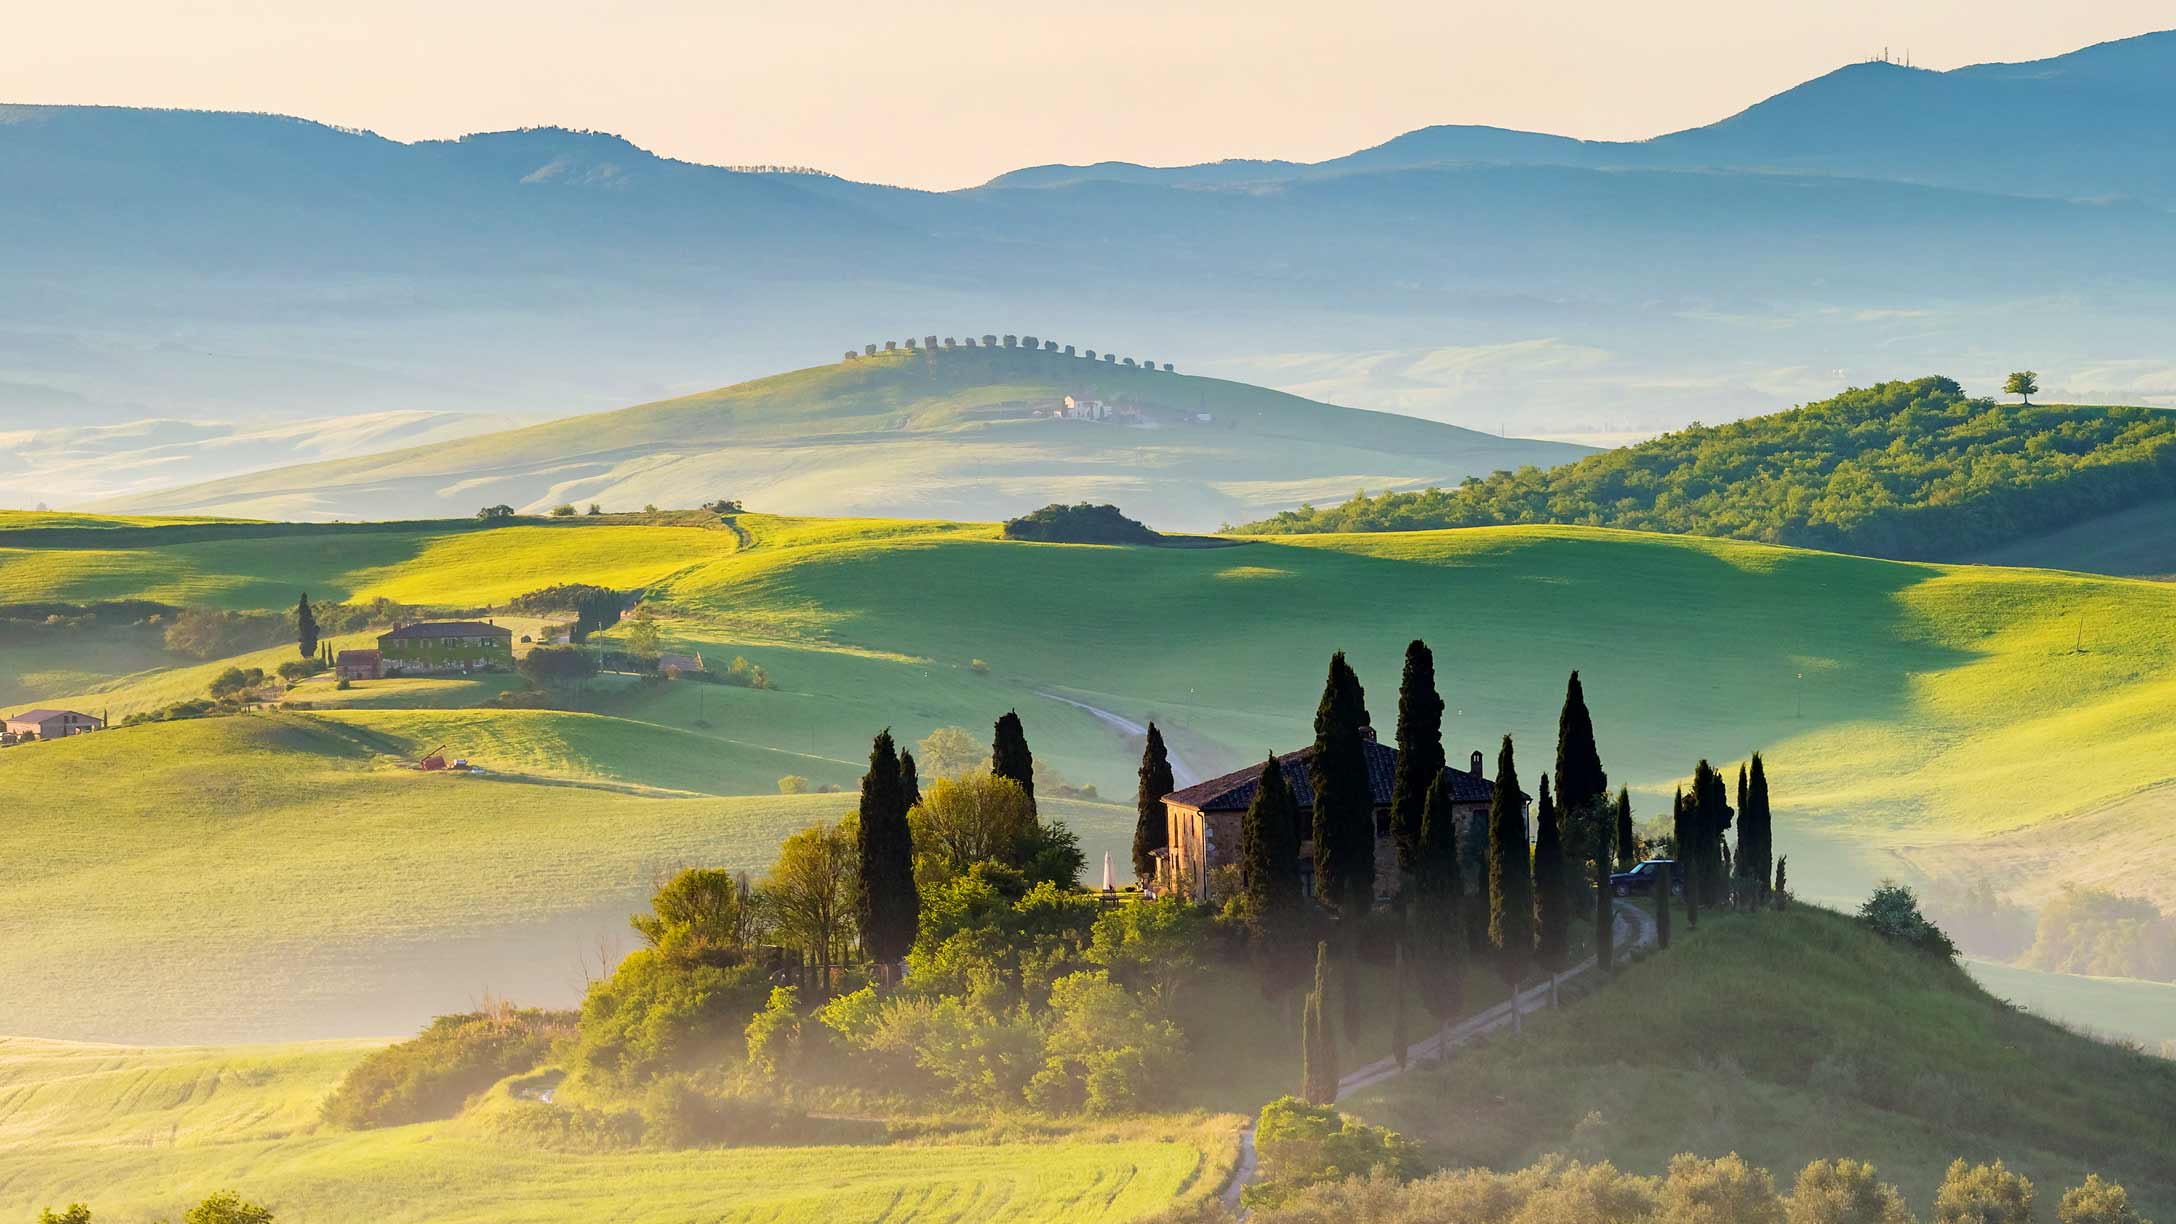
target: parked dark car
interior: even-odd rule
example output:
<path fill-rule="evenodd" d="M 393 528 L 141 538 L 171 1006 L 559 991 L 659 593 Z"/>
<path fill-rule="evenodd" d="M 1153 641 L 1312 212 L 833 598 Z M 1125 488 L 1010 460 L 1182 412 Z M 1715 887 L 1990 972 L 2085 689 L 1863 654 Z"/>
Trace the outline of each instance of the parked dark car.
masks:
<path fill-rule="evenodd" d="M 1611 879 L 1612 891 L 1616 897 L 1652 896 L 1656 882 L 1665 867 L 1669 869 L 1671 896 L 1682 894 L 1682 879 L 1673 859 L 1651 859 L 1639 863 L 1629 871 L 1612 874 Z"/>

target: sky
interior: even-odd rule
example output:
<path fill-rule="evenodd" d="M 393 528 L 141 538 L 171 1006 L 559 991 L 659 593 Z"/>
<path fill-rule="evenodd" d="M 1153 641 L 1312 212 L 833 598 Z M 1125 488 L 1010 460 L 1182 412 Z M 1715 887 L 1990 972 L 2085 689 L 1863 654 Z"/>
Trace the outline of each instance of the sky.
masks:
<path fill-rule="evenodd" d="M 1887 50 L 1927 68 L 2036 58 L 2176 24 L 2169 0 L 2101 0 L 2062 6 L 2039 0 L 1825 0 L 1820 5 L 1729 0 L 1314 0 L 1113 0 L 1051 7 L 1026 0 L 925 0 L 921 4 L 548 0 L 376 0 L 364 5 L 238 0 L 8 0 L 0 57 L 0 101 L 255 110 L 292 114 L 408 140 L 543 124 L 611 131 L 662 154 L 715 164 L 805 164 L 864 180 L 938 189 L 970 185 L 1022 165 L 1116 159 L 1171 165 L 1238 156 L 1322 160 L 1434 123 L 1491 124 L 1591 138 L 1639 138 L 1715 120 L 1811 77 Z"/>

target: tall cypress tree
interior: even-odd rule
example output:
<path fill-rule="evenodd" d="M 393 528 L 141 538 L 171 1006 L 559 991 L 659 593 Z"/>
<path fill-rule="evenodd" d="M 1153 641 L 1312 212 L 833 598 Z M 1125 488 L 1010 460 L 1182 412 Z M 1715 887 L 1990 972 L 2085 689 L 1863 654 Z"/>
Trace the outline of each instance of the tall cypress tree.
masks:
<path fill-rule="evenodd" d="M 1271 938 L 1280 939 L 1289 934 L 1303 901 L 1299 868 L 1300 843 L 1296 805 L 1280 764 L 1273 754 L 1264 762 L 1254 797 L 1242 819 L 1240 857 L 1242 884 L 1252 909 Z"/>
<path fill-rule="evenodd" d="M 918 767 L 910 750 L 901 749 L 899 753 L 901 791 L 906 809 L 910 811 L 920 805 L 922 798 L 918 782 Z"/>
<path fill-rule="evenodd" d="M 1560 717 L 1554 780 L 1556 806 L 1567 820 L 1581 821 L 1598 811 L 1606 798 L 1607 776 L 1600 760 L 1579 673 L 1574 670 L 1570 675 Z"/>
<path fill-rule="evenodd" d="M 1329 966 L 1326 942 L 1318 942 L 1313 989 L 1306 999 L 1302 1024 L 1303 1064 L 1301 1096 L 1312 1104 L 1330 1105 L 1335 1103 L 1339 1078 L 1335 1038 L 1328 1017 Z"/>
<path fill-rule="evenodd" d="M 1165 743 L 1156 725 L 1152 722 L 1148 725 L 1143 755 L 1138 771 L 1137 818 L 1132 847 L 1133 866 L 1138 880 L 1152 880 L 1156 869 L 1156 852 L 1168 846 L 1168 818 L 1162 799 L 1176 789 Z"/>
<path fill-rule="evenodd" d="M 1762 754 L 1755 752 L 1752 757 L 1748 792 L 1740 814 L 1742 846 L 1750 830 L 1753 836 L 1751 854 L 1741 853 L 1750 875 L 1757 883 L 1757 892 L 1764 900 L 1770 890 L 1770 881 L 1774 868 L 1774 851 L 1769 790 Z"/>
<path fill-rule="evenodd" d="M 301 594 L 295 612 L 298 654 L 299 658 L 310 659 L 318 653 L 319 627 L 305 592 Z"/>
<path fill-rule="evenodd" d="M 1680 894 L 1686 911 L 1688 926 L 1696 929 L 1699 907 L 1699 861 L 1701 853 L 1698 844 L 1695 809 L 1680 786 L 1673 797 L 1673 840 Z"/>
<path fill-rule="evenodd" d="M 1571 912 L 1568 866 L 1563 852 L 1561 822 L 1552 798 L 1550 778 L 1546 775 L 1541 779 L 1533 857 L 1533 897 L 1536 959 L 1540 967 L 1555 975 L 1567 966 Z"/>
<path fill-rule="evenodd" d="M 1025 737 L 1023 725 L 1016 711 L 1009 711 L 995 723 L 992 748 L 991 769 L 994 775 L 1011 779 L 1020 785 L 1027 795 L 1031 814 L 1038 814 L 1035 801 L 1033 757 Z"/>
<path fill-rule="evenodd" d="M 1615 812 L 1617 865 L 1620 871 L 1629 871 L 1636 863 L 1637 849 L 1632 810 L 1628 788 L 1621 788 L 1617 799 Z"/>
<path fill-rule="evenodd" d="M 1672 902 L 1671 895 L 1672 869 L 1666 865 L 1658 868 L 1658 877 L 1655 883 L 1656 930 L 1658 947 L 1664 949 L 1670 947 Z"/>
<path fill-rule="evenodd" d="M 1691 822 L 1698 847 L 1697 868 L 1701 905 L 1711 909 L 1722 903 L 1729 887 L 1723 864 L 1725 837 L 1732 824 L 1727 782 L 1704 758 L 1696 765 L 1690 802 L 1694 808 Z"/>
<path fill-rule="evenodd" d="M 1340 651 L 1332 657 L 1315 721 L 1316 738 L 1309 772 L 1313 795 L 1314 870 L 1318 896 L 1355 926 L 1373 902 L 1375 879 L 1373 800 L 1364 748 L 1364 730 L 1371 725 L 1361 685 Z"/>
<path fill-rule="evenodd" d="M 913 875 L 912 848 L 899 760 L 889 728 L 874 737 L 868 771 L 862 780 L 858 820 L 859 878 L 857 909 L 865 950 L 873 960 L 887 964 L 903 958 L 917 934 L 919 899 Z"/>
<path fill-rule="evenodd" d="M 1415 869 L 1415 854 L 1430 786 L 1444 770 L 1445 758 L 1441 732 L 1444 703 L 1437 690 L 1432 653 L 1424 641 L 1415 638 L 1407 648 L 1400 690 L 1396 745 L 1399 755 L 1391 803 L 1391 824 L 1400 870 L 1410 879 Z"/>
<path fill-rule="evenodd" d="M 1526 836 L 1524 803 L 1516 770 L 1512 737 L 1505 735 L 1500 749 L 1489 821 L 1488 862 L 1489 942 L 1504 980 L 1515 992 L 1522 982 L 1534 951 L 1532 866 Z"/>
<path fill-rule="evenodd" d="M 1605 794 L 1596 804 L 1593 825 L 1594 840 L 1591 858 L 1594 881 L 1594 940 L 1597 966 L 1606 974 L 1614 970 L 1614 905 L 1609 879 L 1613 856 L 1612 849 L 1615 821 L 1608 813 L 1609 803 Z"/>
<path fill-rule="evenodd" d="M 1417 955 L 1416 980 L 1423 1001 L 1442 1029 L 1459 1013 L 1463 1004 L 1463 978 L 1468 942 L 1465 926 L 1464 869 L 1460 857 L 1455 808 L 1447 774 L 1439 772 L 1429 791 L 1415 853 L 1409 926 Z"/>

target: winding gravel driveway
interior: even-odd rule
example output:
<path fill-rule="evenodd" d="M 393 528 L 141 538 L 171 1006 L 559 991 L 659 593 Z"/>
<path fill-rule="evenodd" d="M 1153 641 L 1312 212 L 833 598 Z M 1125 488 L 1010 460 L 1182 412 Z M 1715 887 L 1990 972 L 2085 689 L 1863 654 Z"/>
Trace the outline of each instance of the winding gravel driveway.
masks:
<path fill-rule="evenodd" d="M 1436 1058 L 1478 1037 L 1512 1025 L 1516 1016 L 1546 1009 L 1550 1003 L 1551 983 L 1544 981 L 1509 999 L 1408 1047 L 1410 1067 Z M 1634 949 L 1652 944 L 1656 938 L 1656 920 L 1633 902 L 1617 900 L 1613 945 L 1620 960 Z M 1258 1162 L 1251 1120 L 1241 1134 L 1239 1158 L 1222 1198 L 1234 1212 L 1240 1212 L 1240 1192 L 1258 1176 Z M 1341 1076 L 1336 1097 L 1341 1100 L 1403 1072 L 1394 1057 L 1386 1057 Z M 1555 979 L 1558 986 L 1595 969 L 1597 959 L 1591 955 Z M 1624 938 L 1629 927 L 1633 938 Z"/>

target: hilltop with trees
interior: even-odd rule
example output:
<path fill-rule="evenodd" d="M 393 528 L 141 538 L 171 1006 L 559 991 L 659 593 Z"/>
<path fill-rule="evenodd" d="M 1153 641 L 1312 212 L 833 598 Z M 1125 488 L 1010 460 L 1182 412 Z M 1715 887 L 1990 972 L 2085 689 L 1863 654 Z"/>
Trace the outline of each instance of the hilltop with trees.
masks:
<path fill-rule="evenodd" d="M 1560 523 L 1728 537 L 1901 559 L 1972 559 L 1979 553 L 2143 505 L 2176 499 L 2176 413 L 2153 408 L 2010 405 L 1968 395 L 1950 378 L 1930 377 L 1850 390 L 1828 400 L 1720 426 L 1698 426 L 1553 469 L 1527 467 L 1423 491 L 1362 494 L 1336 506 L 1286 511 L 1237 529 L 1252 534 L 1395 531 L 1505 524 Z"/>

